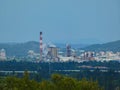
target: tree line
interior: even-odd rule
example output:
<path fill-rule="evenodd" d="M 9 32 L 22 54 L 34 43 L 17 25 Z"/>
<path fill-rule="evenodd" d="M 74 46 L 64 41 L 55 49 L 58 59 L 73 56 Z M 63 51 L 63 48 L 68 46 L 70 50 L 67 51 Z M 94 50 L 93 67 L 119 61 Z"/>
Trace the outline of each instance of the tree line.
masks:
<path fill-rule="evenodd" d="M 19 78 L 15 76 L 4 77 L 0 78 L 0 90 L 103 90 L 103 88 L 99 86 L 97 81 L 89 80 L 85 79 L 85 78 L 80 80 L 74 79 L 76 78 L 68 77 L 58 74 L 53 74 L 49 80 L 43 80 L 39 82 L 33 79 L 30 79 L 29 77 L 29 73 L 26 71 L 25 70 L 23 77 L 21 78 Z"/>

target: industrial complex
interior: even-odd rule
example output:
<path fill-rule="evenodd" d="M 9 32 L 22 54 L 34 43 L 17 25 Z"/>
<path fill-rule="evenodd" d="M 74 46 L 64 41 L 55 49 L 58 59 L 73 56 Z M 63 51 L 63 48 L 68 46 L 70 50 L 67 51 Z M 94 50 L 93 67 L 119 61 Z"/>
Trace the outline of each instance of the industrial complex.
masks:
<path fill-rule="evenodd" d="M 43 43 L 43 32 L 40 32 L 40 37 L 39 41 L 40 39 L 39 44 L 41 46 L 38 46 L 40 50 L 39 53 L 36 53 L 34 50 L 30 49 L 32 50 L 28 50 L 28 55 L 24 58 L 28 60 L 25 61 L 38 62 L 62 62 L 73 61 L 77 62 L 88 61 L 96 60 L 97 61 L 103 61 L 107 60 L 105 61 L 116 60 L 120 60 L 120 52 L 115 52 L 117 53 L 110 51 L 102 51 L 98 52 L 88 51 L 72 48 L 73 47 L 69 44 L 65 44 L 67 45 L 63 48 L 65 49 L 63 51 L 62 49 L 57 47 L 55 44 L 51 43 L 47 44 Z M 1 49 L 0 52 L 0 61 L 4 61 L 8 60 L 8 57 L 7 57 L 5 49 Z M 18 61 L 19 61 L 23 59 L 19 59 Z M 12 57 L 13 59 L 15 58 L 13 57 Z"/>

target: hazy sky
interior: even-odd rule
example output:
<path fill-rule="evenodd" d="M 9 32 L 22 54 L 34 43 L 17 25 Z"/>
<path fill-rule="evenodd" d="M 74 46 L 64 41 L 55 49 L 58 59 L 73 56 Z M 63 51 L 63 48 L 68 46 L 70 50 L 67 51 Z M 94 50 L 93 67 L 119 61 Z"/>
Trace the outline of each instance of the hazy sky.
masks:
<path fill-rule="evenodd" d="M 39 32 L 41 31 L 43 32 L 44 42 L 74 43 L 96 43 L 107 42 L 116 40 L 120 40 L 120 0 L 0 0 L 0 42 L 18 42 L 35 41 L 39 41 Z"/>

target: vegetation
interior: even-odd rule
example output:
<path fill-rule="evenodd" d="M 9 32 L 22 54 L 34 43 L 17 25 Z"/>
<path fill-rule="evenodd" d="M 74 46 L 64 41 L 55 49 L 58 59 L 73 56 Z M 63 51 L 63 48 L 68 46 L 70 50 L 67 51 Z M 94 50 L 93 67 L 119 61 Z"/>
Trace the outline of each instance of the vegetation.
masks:
<path fill-rule="evenodd" d="M 77 80 L 76 79 L 69 77 L 67 77 L 57 74 L 52 75 L 51 79 L 49 80 L 44 80 L 40 82 L 38 82 L 34 80 L 30 80 L 29 78 L 29 74 L 26 72 L 25 72 L 23 77 L 22 78 L 18 78 L 14 76 L 13 78 L 13 76 L 11 77 L 1 78 L 0 81 L 0 90 L 104 90 L 98 85 L 99 84 L 95 81 L 90 80 L 92 81 L 85 80 L 87 79 Z"/>
<path fill-rule="evenodd" d="M 84 70 L 87 68 L 81 68 L 78 66 L 84 66 L 99 67 L 107 67 L 106 69 L 118 70 L 116 71 L 120 70 L 120 62 L 116 61 L 112 61 L 106 62 L 107 61 L 101 62 L 94 61 L 91 61 L 87 62 L 80 63 L 74 62 L 64 62 L 64 63 L 62 62 L 58 62 L 50 63 L 50 68 L 52 71 L 59 70 Z M 48 72 L 49 67 L 49 63 L 41 62 L 43 63 L 24 62 L 28 60 L 26 60 L 23 62 L 24 61 L 18 62 L 17 63 L 14 59 L 14 61 L 0 61 L 0 70 L 9 71 L 23 71 L 27 70 L 30 71 L 34 71 L 38 70 L 36 71 L 42 71 L 40 70 Z M 93 70 L 95 68 L 88 68 L 88 69 L 92 70 L 91 69 Z"/>
<path fill-rule="evenodd" d="M 95 52 L 103 51 L 107 51 L 120 52 L 120 40 L 116 41 L 103 44 L 97 44 L 91 45 L 87 47 L 83 48 L 84 50 L 91 51 L 97 51 Z"/>
<path fill-rule="evenodd" d="M 0 49 L 4 48 L 6 51 L 7 56 L 10 56 L 8 57 L 13 56 L 20 57 L 24 57 L 28 55 L 28 51 L 31 50 L 33 50 L 38 53 L 39 51 L 39 42 L 31 41 L 30 42 L 22 43 L 1 43 L 0 45 Z"/>
<path fill-rule="evenodd" d="M 22 79 L 22 73 L 16 73 L 16 71 L 26 71 L 24 70 L 31 71 L 37 71 L 37 73 L 29 73 L 29 77 L 31 82 L 43 82 L 43 79 L 49 81 L 44 81 L 44 83 L 48 83 L 49 85 L 47 86 L 53 87 L 53 83 L 51 85 L 51 82 L 55 82 L 57 83 L 57 80 L 51 80 L 50 78 L 51 74 L 57 73 L 60 74 L 58 81 L 62 78 L 71 77 L 76 78 L 76 82 L 77 81 L 85 80 L 82 78 L 86 78 L 86 81 L 97 81 L 98 84 L 105 90 L 119 90 L 120 86 L 120 63 L 116 61 L 104 62 L 97 62 L 95 61 L 79 63 L 74 62 L 54 63 L 39 63 L 25 62 L 7 61 L 5 62 L 0 62 L 0 71 L 14 71 L 11 73 L 4 73 L 0 72 L 0 76 L 5 77 L 14 78 L 10 76 L 16 76 L 17 80 Z M 106 68 L 80 68 L 80 66 L 84 66 L 101 67 L 108 67 Z M 1 78 L 0 82 L 7 82 L 3 79 L 5 78 Z M 5 85 L 0 85 L 0 86 L 4 86 Z M 64 71 L 67 70 L 69 71 Z M 65 76 L 60 76 L 63 75 Z M 76 71 L 77 70 L 79 71 Z M 32 80 L 34 81 L 31 81 Z"/>

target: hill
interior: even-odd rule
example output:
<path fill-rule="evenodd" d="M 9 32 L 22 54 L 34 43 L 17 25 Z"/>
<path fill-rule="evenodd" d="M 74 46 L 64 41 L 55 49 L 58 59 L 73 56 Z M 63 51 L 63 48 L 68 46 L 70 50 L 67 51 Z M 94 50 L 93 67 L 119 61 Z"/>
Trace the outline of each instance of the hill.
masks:
<path fill-rule="evenodd" d="M 22 57 L 27 56 L 28 51 L 30 50 L 34 50 L 34 52 L 39 53 L 39 42 L 33 41 L 28 41 L 30 42 L 20 43 L 1 43 L 0 45 L 0 49 L 3 49 L 1 48 L 5 49 L 7 56 L 13 56 Z M 96 52 L 101 51 L 110 51 L 117 52 L 119 51 L 120 53 L 120 40 L 112 42 L 101 44 L 96 44 L 88 46 L 89 45 L 79 44 L 71 44 L 71 47 L 74 48 L 81 48 L 87 51 L 98 51 Z M 64 48 L 67 46 L 64 44 L 56 44 L 58 43 L 54 44 L 59 48 Z"/>
<path fill-rule="evenodd" d="M 7 56 L 13 56 L 22 57 L 27 56 L 27 54 L 29 50 L 33 50 L 34 52 L 39 53 L 39 42 L 33 41 L 28 41 L 30 42 L 20 43 L 0 43 L 0 50 L 3 49 L 5 49 Z M 88 45 L 82 44 L 72 44 L 72 46 L 71 44 L 72 48 L 82 48 Z M 55 45 L 59 48 L 66 48 L 66 44 L 59 43 L 55 43 Z"/>
<path fill-rule="evenodd" d="M 21 57 L 22 56 L 26 56 L 28 51 L 30 50 L 34 50 L 35 52 L 39 52 L 39 43 L 34 41 L 29 41 L 31 42 L 21 43 L 11 43 L 13 44 L 9 43 L 0 44 L 0 49 L 4 48 L 6 52 L 7 56 L 16 56 Z"/>
<path fill-rule="evenodd" d="M 110 42 L 102 44 L 97 44 L 91 45 L 87 47 L 83 48 L 84 50 L 89 51 L 94 51 L 98 52 L 99 51 L 107 51 L 120 52 L 120 40 L 118 40 L 116 41 Z"/>

